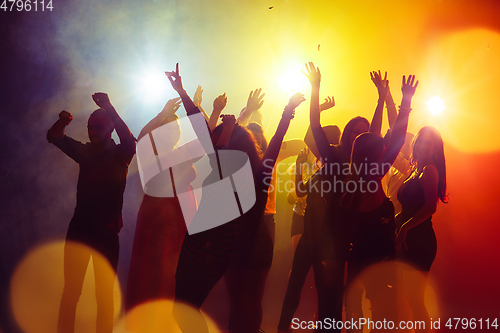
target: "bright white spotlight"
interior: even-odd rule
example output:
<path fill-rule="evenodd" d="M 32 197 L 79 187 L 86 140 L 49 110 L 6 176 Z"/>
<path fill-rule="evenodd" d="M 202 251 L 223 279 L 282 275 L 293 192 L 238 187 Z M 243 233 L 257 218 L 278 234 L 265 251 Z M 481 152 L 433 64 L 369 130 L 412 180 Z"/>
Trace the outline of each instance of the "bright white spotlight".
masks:
<path fill-rule="evenodd" d="M 434 96 L 429 99 L 426 104 L 430 112 L 435 115 L 442 113 L 442 112 L 445 108 L 443 101 L 438 97 L 440 96 Z"/>
<path fill-rule="evenodd" d="M 168 87 L 167 82 L 168 80 L 163 71 L 156 69 L 147 69 L 144 73 L 140 81 L 142 85 L 141 90 L 150 98 L 159 98 L 165 95 L 166 91 L 168 91 Z"/>
<path fill-rule="evenodd" d="M 307 84 L 307 79 L 304 75 L 300 70 L 301 69 L 296 69 L 285 74 L 281 76 L 278 80 L 280 87 L 286 92 L 291 93 L 295 93 L 304 90 Z"/>

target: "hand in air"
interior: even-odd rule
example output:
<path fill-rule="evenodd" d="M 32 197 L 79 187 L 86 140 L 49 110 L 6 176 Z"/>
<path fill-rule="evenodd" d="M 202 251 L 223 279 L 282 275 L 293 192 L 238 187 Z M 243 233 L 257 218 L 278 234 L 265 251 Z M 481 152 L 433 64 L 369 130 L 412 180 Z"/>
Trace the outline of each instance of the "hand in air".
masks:
<path fill-rule="evenodd" d="M 300 104 L 306 100 L 303 94 L 299 92 L 296 92 L 290 99 L 288 104 L 285 108 L 283 115 L 284 116 L 291 117 L 289 118 L 293 119 L 295 112 L 295 108 L 299 106 Z"/>
<path fill-rule="evenodd" d="M 379 99 L 385 100 L 385 99 L 388 95 L 390 90 L 389 87 L 389 83 L 387 79 L 387 73 L 386 71 L 383 80 L 382 77 L 380 70 L 378 72 L 374 71 L 370 73 L 371 79 L 377 88 L 379 96 Z"/>
<path fill-rule="evenodd" d="M 300 105 L 300 104 L 306 100 L 303 94 L 299 92 L 298 92 L 293 95 L 292 95 L 286 108 L 290 108 L 294 109 Z"/>
<path fill-rule="evenodd" d="M 302 71 L 306 77 L 307 77 L 310 82 L 312 86 L 319 85 L 321 80 L 321 74 L 319 68 L 314 66 L 313 62 L 310 62 L 305 64 L 307 73 L 303 71 Z"/>
<path fill-rule="evenodd" d="M 193 101 L 196 106 L 199 107 L 201 106 L 202 100 L 202 96 L 203 90 L 201 86 L 199 84 L 198 86 L 195 93 L 193 97 Z"/>
<path fill-rule="evenodd" d="M 302 149 L 300 153 L 297 156 L 296 163 L 298 164 L 305 163 L 307 161 L 309 154 L 310 151 L 309 148 L 305 147 L 307 148 Z"/>
<path fill-rule="evenodd" d="M 227 104 L 227 100 L 226 93 L 225 93 L 221 95 L 220 95 L 214 99 L 213 104 L 213 110 L 217 112 L 223 111 L 222 110 L 225 108 Z"/>
<path fill-rule="evenodd" d="M 99 108 L 105 109 L 111 106 L 110 99 L 109 101 L 109 96 L 105 93 L 100 92 L 93 94 L 92 97 L 97 106 L 101 107 Z"/>
<path fill-rule="evenodd" d="M 419 83 L 418 79 L 415 83 L 415 75 L 410 75 L 406 81 L 406 76 L 403 76 L 402 83 L 402 87 L 401 89 L 403 94 L 403 98 L 412 98 L 415 93 L 417 87 Z"/>
<path fill-rule="evenodd" d="M 168 117 L 174 115 L 175 113 L 179 108 L 181 104 L 180 97 L 175 98 L 171 99 L 165 104 L 165 105 L 162 111 L 161 112 L 164 117 Z"/>
<path fill-rule="evenodd" d="M 65 110 L 64 110 L 59 113 L 59 119 L 64 122 L 65 125 L 67 125 L 73 120 L 73 116 L 68 112 Z"/>
<path fill-rule="evenodd" d="M 260 109 L 265 101 L 263 99 L 265 95 L 263 92 L 261 95 L 262 89 L 260 88 L 253 91 L 251 91 L 247 101 L 247 105 L 246 108 L 247 112 L 252 112 L 252 113 Z"/>
<path fill-rule="evenodd" d="M 184 90 L 181 78 L 179 74 L 179 66 L 177 62 L 176 66 L 176 70 L 171 72 L 165 72 L 165 74 L 169 80 L 174 90 L 175 90 L 178 92 L 180 92 Z"/>
<path fill-rule="evenodd" d="M 334 96 L 327 96 L 329 97 L 325 98 L 325 102 L 320 105 L 320 111 L 323 111 L 331 108 L 335 106 Z"/>

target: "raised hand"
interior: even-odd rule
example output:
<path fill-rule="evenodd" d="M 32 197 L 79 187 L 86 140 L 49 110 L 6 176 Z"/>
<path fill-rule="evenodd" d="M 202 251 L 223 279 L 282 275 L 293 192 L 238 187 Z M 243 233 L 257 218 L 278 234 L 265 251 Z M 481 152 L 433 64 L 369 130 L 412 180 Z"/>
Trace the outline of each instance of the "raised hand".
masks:
<path fill-rule="evenodd" d="M 226 93 L 223 93 L 225 94 L 220 95 L 214 99 L 213 104 L 213 111 L 216 112 L 220 112 L 225 108 L 227 104 L 227 100 Z"/>
<path fill-rule="evenodd" d="M 319 68 L 314 66 L 313 62 L 310 62 L 305 64 L 307 73 L 303 71 L 302 71 L 306 77 L 307 77 L 310 82 L 312 86 L 319 86 L 321 79 L 321 74 Z"/>
<path fill-rule="evenodd" d="M 106 93 L 99 92 L 94 94 L 93 93 L 92 97 L 97 106 L 98 106 L 103 109 L 106 109 L 112 106 L 110 102 L 109 97 Z"/>
<path fill-rule="evenodd" d="M 222 120 L 222 132 L 216 144 L 216 146 L 226 146 L 229 144 L 230 140 L 236 121 L 236 119 L 234 115 L 225 114 L 220 116 Z"/>
<path fill-rule="evenodd" d="M 52 126 L 49 130 L 48 133 L 47 137 L 49 141 L 50 142 L 54 142 L 52 141 L 61 138 L 65 135 L 64 130 L 67 125 L 72 121 L 73 117 L 70 113 L 64 110 L 59 113 L 59 118 Z"/>
<path fill-rule="evenodd" d="M 202 96 L 203 90 L 201 86 L 199 84 L 198 86 L 195 93 L 193 97 L 193 101 L 196 106 L 199 107 L 201 106 L 202 100 Z"/>
<path fill-rule="evenodd" d="M 287 106 L 287 108 L 291 108 L 295 109 L 297 107 L 303 102 L 306 100 L 303 94 L 299 92 L 298 92 L 291 96 L 291 97 Z"/>
<path fill-rule="evenodd" d="M 324 103 L 320 105 L 320 111 L 323 111 L 331 108 L 335 106 L 334 96 L 327 96 L 329 97 L 325 98 L 325 102 Z"/>
<path fill-rule="evenodd" d="M 260 88 L 253 91 L 251 91 L 247 101 L 246 111 L 249 113 L 253 113 L 261 108 L 264 102 L 263 98 L 264 98 L 265 94 L 263 92 L 261 95 L 262 89 Z"/>
<path fill-rule="evenodd" d="M 402 87 L 401 89 L 403 94 L 403 98 L 409 98 L 411 99 L 415 93 L 417 87 L 419 83 L 418 79 L 415 83 L 415 75 L 410 75 L 406 81 L 406 76 L 403 76 L 402 83 Z"/>
<path fill-rule="evenodd" d="M 59 113 L 59 119 L 67 126 L 73 120 L 73 116 L 68 111 L 64 110 Z"/>
<path fill-rule="evenodd" d="M 387 79 L 387 73 L 386 71 L 383 80 L 380 70 L 378 72 L 374 71 L 370 73 L 371 79 L 377 88 L 379 96 L 379 99 L 384 100 L 384 102 L 389 93 L 389 82 Z"/>
<path fill-rule="evenodd" d="M 174 90 L 178 91 L 176 92 L 181 92 L 185 89 L 183 87 L 181 78 L 179 74 L 179 65 L 177 62 L 176 66 L 176 70 L 171 72 L 165 72 L 165 74 L 169 80 Z"/>
<path fill-rule="evenodd" d="M 180 97 L 178 97 L 176 98 L 170 99 L 165 105 L 161 113 L 164 117 L 168 117 L 174 115 L 177 110 L 179 109 L 181 104 Z"/>
<path fill-rule="evenodd" d="M 299 92 L 298 92 L 291 96 L 291 97 L 288 104 L 285 108 L 285 110 L 283 114 L 283 116 L 287 116 L 291 118 L 295 117 L 294 116 L 296 106 L 297 107 L 303 102 L 306 100 L 303 94 Z"/>
<path fill-rule="evenodd" d="M 388 85 L 387 72 L 386 70 L 383 80 L 382 77 L 381 72 L 379 69 L 377 73 L 376 71 L 370 72 L 370 73 L 372 81 L 374 80 L 374 76 L 377 75 L 380 79 L 381 84 L 382 82 L 383 87 L 386 87 Z M 374 83 L 377 85 L 375 82 Z"/>
<path fill-rule="evenodd" d="M 298 164 L 305 163 L 307 160 L 310 152 L 309 148 L 305 148 L 301 150 L 301 151 L 297 156 L 296 163 Z"/>
<path fill-rule="evenodd" d="M 225 114 L 220 116 L 221 120 L 222 119 L 223 128 L 230 128 L 230 129 L 234 128 L 236 121 L 236 119 L 234 115 L 229 114 Z"/>

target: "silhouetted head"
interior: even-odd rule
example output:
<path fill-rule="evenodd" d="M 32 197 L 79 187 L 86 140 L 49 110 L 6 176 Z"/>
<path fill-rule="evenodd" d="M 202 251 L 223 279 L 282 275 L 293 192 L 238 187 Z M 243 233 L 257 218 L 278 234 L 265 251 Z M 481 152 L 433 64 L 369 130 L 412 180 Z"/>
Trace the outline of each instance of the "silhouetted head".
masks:
<path fill-rule="evenodd" d="M 255 140 L 263 153 L 267 150 L 268 144 L 267 139 L 265 138 L 262 126 L 258 123 L 252 122 L 246 126 L 251 132 L 254 136 Z"/>
<path fill-rule="evenodd" d="M 352 147 L 353 143 L 357 136 L 364 132 L 368 132 L 370 124 L 366 118 L 358 116 L 359 117 L 352 118 L 346 125 L 342 134 L 340 141 L 340 147 L 346 151 L 351 152 Z"/>
<path fill-rule="evenodd" d="M 93 145 L 100 146 L 105 146 L 111 139 L 111 135 L 114 129 L 114 126 L 112 121 L 109 117 L 106 111 L 102 109 L 96 109 L 90 116 L 88 120 L 88 135 L 90 140 Z"/>
<path fill-rule="evenodd" d="M 412 143 L 410 162 L 414 170 L 422 170 L 426 166 L 432 164 L 437 168 L 439 174 L 438 189 L 438 194 L 440 201 L 447 202 L 446 185 L 446 170 L 444 150 L 444 144 L 441 135 L 434 127 L 426 126 L 419 130 Z"/>
<path fill-rule="evenodd" d="M 229 143 L 226 148 L 233 150 L 237 150 L 245 152 L 248 156 L 253 170 L 255 171 L 260 164 L 262 159 L 262 152 L 255 139 L 253 134 L 246 128 L 237 123 L 236 123 L 230 138 Z M 212 135 L 212 142 L 215 147 L 222 133 L 223 128 L 223 124 L 220 124 L 213 130 Z"/>
<path fill-rule="evenodd" d="M 323 129 L 327 137 L 328 142 L 332 145 L 338 145 L 340 141 L 341 132 L 338 126 L 336 125 L 327 125 L 329 126 L 324 126 Z"/>
<path fill-rule="evenodd" d="M 351 172 L 357 173 L 357 176 L 363 177 L 367 176 L 366 173 L 379 159 L 381 155 L 384 150 L 384 142 L 383 138 L 374 134 L 366 132 L 361 134 L 357 136 L 353 144 L 351 158 Z"/>

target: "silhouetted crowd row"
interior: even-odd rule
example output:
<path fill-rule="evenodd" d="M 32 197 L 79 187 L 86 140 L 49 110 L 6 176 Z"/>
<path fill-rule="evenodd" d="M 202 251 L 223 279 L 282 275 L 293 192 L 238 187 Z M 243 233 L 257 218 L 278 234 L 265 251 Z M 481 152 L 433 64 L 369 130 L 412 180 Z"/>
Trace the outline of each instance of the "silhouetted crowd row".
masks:
<path fill-rule="evenodd" d="M 407 132 L 412 98 L 419 84 L 413 75 L 402 78 L 402 99 L 398 110 L 391 94 L 387 73 L 371 72 L 371 78 L 378 92 L 378 99 L 372 120 L 357 116 L 349 121 L 342 132 L 337 126 L 320 126 L 321 113 L 335 105 L 333 96 L 320 103 L 321 72 L 309 62 L 304 73 L 311 83 L 310 125 L 304 139 L 283 141 L 296 109 L 305 99 L 302 93 L 293 94 L 286 106 L 274 135 L 269 141 L 265 138 L 260 110 L 265 100 L 261 88 L 251 92 L 246 106 L 239 115 L 221 114 L 227 102 L 225 93 L 215 98 L 210 118 L 201 107 L 202 91 L 199 86 L 192 100 L 184 89 L 177 64 L 176 70 L 165 74 L 179 97 L 168 101 L 163 110 L 144 127 L 136 140 L 103 92 L 92 96 L 99 109 L 90 114 L 88 122 L 89 143 L 84 144 L 65 135 L 64 129 L 72 120 L 71 113 L 62 111 L 46 137 L 80 166 L 75 213 L 69 225 L 64 255 L 64 288 L 59 312 L 58 333 L 74 332 L 76 309 L 88 263 L 94 249 L 106 258 L 105 263 L 94 259 L 97 305 L 97 333 L 113 332 L 113 277 L 105 274 L 106 264 L 117 269 L 119 249 L 118 234 L 122 226 L 122 207 L 128 167 L 136 151 L 144 195 L 137 218 L 125 303 L 127 312 L 144 303 L 162 299 L 173 299 L 173 316 L 182 332 L 208 332 L 207 323 L 200 309 L 215 284 L 224 276 L 230 301 L 229 332 L 261 333 L 262 301 L 267 275 L 272 264 L 275 229 L 276 193 L 279 189 L 276 164 L 287 157 L 296 156 L 296 163 L 289 168 L 288 200 L 293 206 L 291 237 L 294 256 L 277 332 L 289 332 L 307 275 L 312 266 L 318 296 L 317 322 L 329 319 L 341 320 L 344 303 L 348 320 L 363 318 L 361 303 L 363 289 L 371 302 L 372 320 L 398 320 L 397 294 L 403 284 L 413 320 L 430 321 L 424 302 L 425 277 L 435 258 L 437 246 L 431 220 L 439 200 L 446 202 L 446 173 L 443 141 L 437 129 L 425 126 L 414 136 Z M 146 323 L 152 318 L 145 316 L 127 322 L 127 332 L 152 332 Z M 182 101 L 192 131 L 186 131 L 176 113 Z M 209 167 L 201 186 L 192 187 L 203 163 Z M 381 133 L 385 105 L 390 129 L 384 137 Z M 89 251 L 76 250 L 72 241 L 89 245 Z M 409 265 L 402 272 L 395 263 L 396 259 Z M 110 137 L 115 129 L 121 142 L 117 145 Z M 341 330 L 317 327 L 317 332 Z M 194 140 L 180 139 L 194 132 Z"/>

